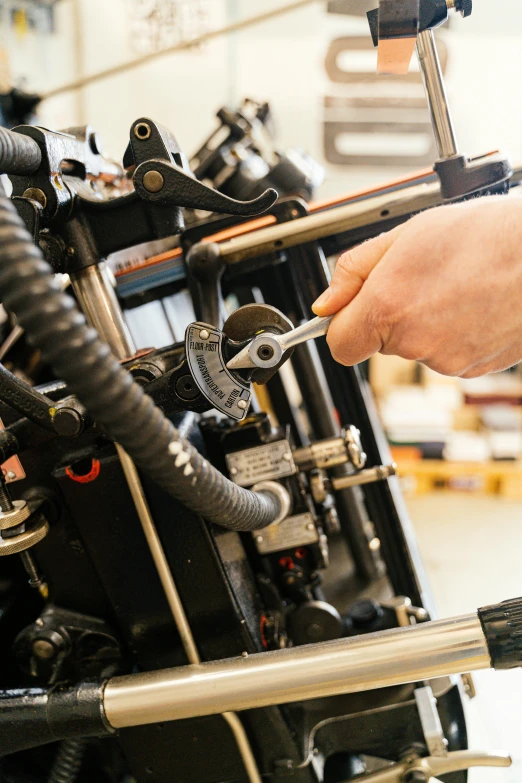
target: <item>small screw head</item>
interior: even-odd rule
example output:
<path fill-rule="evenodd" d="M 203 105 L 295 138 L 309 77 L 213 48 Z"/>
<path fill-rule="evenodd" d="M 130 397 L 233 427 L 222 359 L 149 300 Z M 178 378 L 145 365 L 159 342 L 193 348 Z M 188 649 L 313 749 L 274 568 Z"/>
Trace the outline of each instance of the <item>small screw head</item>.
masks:
<path fill-rule="evenodd" d="M 258 357 L 263 361 L 267 361 L 273 358 L 274 354 L 274 350 L 272 346 L 263 344 L 258 347 L 257 352 Z"/>
<path fill-rule="evenodd" d="M 57 651 L 55 646 L 49 640 L 45 639 L 38 639 L 33 642 L 32 649 L 33 654 L 38 658 L 42 660 L 49 660 L 55 657 Z"/>
<path fill-rule="evenodd" d="M 248 406 L 248 402 L 245 400 L 240 399 L 237 404 L 238 406 L 241 410 L 245 410 Z"/>
<path fill-rule="evenodd" d="M 199 337 L 203 340 L 208 340 L 210 336 L 209 330 L 203 329 L 199 331 Z"/>
<path fill-rule="evenodd" d="M 230 474 L 233 475 L 237 475 L 238 471 L 239 470 L 235 467 L 231 467 L 230 470 Z"/>
<path fill-rule="evenodd" d="M 199 389 L 193 379 L 192 376 L 187 374 L 182 376 L 176 381 L 175 388 L 176 392 L 181 399 L 188 401 L 196 399 L 200 393 Z"/>
<path fill-rule="evenodd" d="M 151 170 L 146 173 L 143 177 L 143 185 L 145 189 L 149 192 L 154 193 L 160 192 L 163 188 L 164 184 L 164 179 L 161 173 L 155 170 Z"/>
<path fill-rule="evenodd" d="M 241 654 L 242 658 L 248 658 L 249 654 L 247 651 L 243 651 Z"/>
<path fill-rule="evenodd" d="M 38 188 L 28 188 L 23 192 L 23 197 L 35 201 L 41 205 L 45 209 L 47 203 L 47 199 L 46 195 L 42 189 Z"/>
<path fill-rule="evenodd" d="M 257 541 L 255 542 L 259 544 L 263 543 L 264 540 L 263 536 L 259 535 L 258 535 L 255 540 Z"/>

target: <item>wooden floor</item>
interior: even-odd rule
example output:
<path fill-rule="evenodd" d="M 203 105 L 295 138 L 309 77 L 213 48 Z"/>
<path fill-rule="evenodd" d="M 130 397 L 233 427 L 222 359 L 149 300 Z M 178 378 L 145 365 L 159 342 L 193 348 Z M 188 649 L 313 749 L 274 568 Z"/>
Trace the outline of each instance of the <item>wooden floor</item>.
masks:
<path fill-rule="evenodd" d="M 522 595 L 522 502 L 490 496 L 443 492 L 409 498 L 408 505 L 416 529 L 420 549 L 441 617 L 467 613 L 481 606 Z M 468 783 L 522 783 L 522 669 L 517 671 L 475 673 L 474 679 L 479 695 L 467 704 L 471 748 L 507 751 L 513 756 L 514 764 L 510 769 L 472 770 Z"/>

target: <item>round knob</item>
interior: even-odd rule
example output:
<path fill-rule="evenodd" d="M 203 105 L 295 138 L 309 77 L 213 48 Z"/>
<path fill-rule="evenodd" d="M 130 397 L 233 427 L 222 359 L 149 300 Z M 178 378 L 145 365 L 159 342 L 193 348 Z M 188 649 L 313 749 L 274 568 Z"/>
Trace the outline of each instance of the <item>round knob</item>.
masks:
<path fill-rule="evenodd" d="M 471 15 L 473 8 L 473 0 L 456 0 L 455 5 L 456 10 L 461 13 L 464 18 L 468 17 Z"/>

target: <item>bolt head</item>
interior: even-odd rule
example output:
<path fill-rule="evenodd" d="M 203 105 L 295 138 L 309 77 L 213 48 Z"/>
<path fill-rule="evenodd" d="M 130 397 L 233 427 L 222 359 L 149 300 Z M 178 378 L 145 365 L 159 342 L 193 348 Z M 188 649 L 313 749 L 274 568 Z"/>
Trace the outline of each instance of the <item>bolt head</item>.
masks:
<path fill-rule="evenodd" d="M 203 329 L 199 332 L 199 337 L 203 340 L 208 340 L 210 336 L 209 330 Z"/>
<path fill-rule="evenodd" d="M 23 197 L 35 201 L 41 205 L 45 209 L 47 203 L 47 199 L 46 195 L 42 189 L 38 188 L 28 188 L 23 192 Z"/>
<path fill-rule="evenodd" d="M 240 399 L 237 404 L 238 406 L 241 410 L 245 410 L 248 406 L 248 402 L 246 400 L 242 400 Z"/>
<path fill-rule="evenodd" d="M 176 392 L 180 398 L 187 401 L 191 401 L 197 398 L 200 394 L 199 388 L 194 381 L 191 375 L 186 374 L 178 378 L 175 385 Z"/>
<path fill-rule="evenodd" d="M 267 361 L 273 358 L 274 354 L 274 350 L 272 346 L 263 344 L 258 347 L 257 352 L 258 357 L 263 361 Z"/>
<path fill-rule="evenodd" d="M 33 654 L 38 658 L 42 660 L 50 660 L 55 657 L 57 651 L 55 646 L 49 640 L 45 639 L 38 639 L 33 642 L 32 649 Z"/>
<path fill-rule="evenodd" d="M 163 189 L 164 185 L 164 179 L 161 173 L 155 170 L 147 172 L 143 177 L 143 186 L 148 192 L 155 193 L 159 192 Z"/>

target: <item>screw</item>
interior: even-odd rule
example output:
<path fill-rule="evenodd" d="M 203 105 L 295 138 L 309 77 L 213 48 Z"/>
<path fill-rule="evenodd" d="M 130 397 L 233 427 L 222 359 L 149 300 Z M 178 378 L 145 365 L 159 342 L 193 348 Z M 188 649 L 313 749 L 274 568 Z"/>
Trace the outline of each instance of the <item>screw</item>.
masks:
<path fill-rule="evenodd" d="M 0 511 L 5 512 L 9 512 L 14 510 L 14 505 L 13 505 L 9 490 L 6 485 L 5 477 L 4 477 L 3 473 L 0 473 Z"/>
<path fill-rule="evenodd" d="M 46 195 L 42 189 L 38 188 L 28 188 L 23 192 L 23 197 L 37 202 L 45 209 L 47 203 L 47 199 Z"/>
<path fill-rule="evenodd" d="M 286 461 L 291 462 L 292 460 L 292 454 L 289 452 L 285 452 L 283 455 L 283 459 Z"/>
<path fill-rule="evenodd" d="M 263 536 L 259 535 L 256 538 L 256 543 L 260 544 L 263 543 L 264 539 Z"/>
<path fill-rule="evenodd" d="M 249 654 L 247 651 L 243 651 L 242 654 L 241 654 L 243 658 L 247 658 Z"/>
<path fill-rule="evenodd" d="M 208 340 L 210 336 L 209 330 L 203 329 L 199 332 L 199 337 L 203 340 Z"/>
<path fill-rule="evenodd" d="M 313 523 L 309 523 L 306 525 L 306 529 L 310 531 L 313 531 L 315 529 L 315 525 Z"/>
<path fill-rule="evenodd" d="M 238 471 L 239 470 L 235 467 L 231 467 L 230 470 L 230 474 L 233 475 L 237 475 Z"/>
<path fill-rule="evenodd" d="M 269 345 L 262 345 L 258 347 L 257 353 L 258 357 L 263 361 L 267 361 L 271 359 L 274 355 L 274 349 Z"/>
<path fill-rule="evenodd" d="M 12 480 L 16 479 L 16 473 L 15 473 L 12 471 L 8 471 L 7 473 L 7 477 L 10 481 L 14 481 Z"/>
<path fill-rule="evenodd" d="M 38 639 L 33 642 L 32 649 L 34 655 L 38 658 L 45 660 L 49 660 L 55 657 L 56 653 L 56 648 L 49 640 L 45 639 Z"/>
<path fill-rule="evenodd" d="M 147 140 L 151 135 L 151 128 L 148 123 L 140 122 L 135 126 L 134 133 L 137 138 L 141 140 Z"/>
<path fill-rule="evenodd" d="M 186 401 L 191 401 L 195 399 L 199 396 L 200 392 L 191 375 L 182 375 L 176 382 L 175 387 L 176 392 L 180 398 Z"/>
<path fill-rule="evenodd" d="M 37 564 L 32 555 L 28 550 L 20 552 L 22 563 L 29 577 L 29 585 L 38 590 L 41 596 L 45 599 L 48 597 L 49 593 L 48 586 L 44 578 L 39 571 Z"/>
<path fill-rule="evenodd" d="M 245 400 L 240 399 L 237 404 L 240 409 L 245 410 L 248 406 L 248 402 Z"/>
<path fill-rule="evenodd" d="M 161 173 L 155 170 L 151 170 L 146 173 L 143 177 L 143 185 L 145 189 L 149 192 L 154 193 L 160 192 L 163 188 L 164 184 L 164 179 Z"/>

